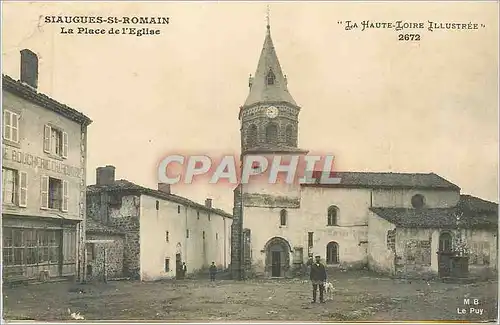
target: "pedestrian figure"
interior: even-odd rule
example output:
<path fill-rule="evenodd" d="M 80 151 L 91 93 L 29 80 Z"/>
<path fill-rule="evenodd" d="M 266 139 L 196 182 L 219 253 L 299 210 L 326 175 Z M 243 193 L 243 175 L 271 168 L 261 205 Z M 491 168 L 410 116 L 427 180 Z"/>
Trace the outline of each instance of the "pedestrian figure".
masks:
<path fill-rule="evenodd" d="M 210 279 L 211 282 L 215 281 L 216 274 L 217 272 L 217 268 L 214 261 L 213 263 L 212 261 L 212 263 L 209 269 Z"/>
<path fill-rule="evenodd" d="M 187 271 L 187 267 L 185 262 L 183 262 L 182 267 L 182 278 L 184 279 L 186 275 Z"/>
<path fill-rule="evenodd" d="M 320 261 L 320 256 L 317 254 L 315 262 L 311 266 L 310 275 L 310 279 L 312 283 L 313 289 L 313 298 L 312 303 L 316 303 L 317 292 L 319 286 L 320 298 L 320 302 L 324 304 L 324 294 L 325 288 L 324 283 L 326 282 L 327 276 L 325 267 Z"/>

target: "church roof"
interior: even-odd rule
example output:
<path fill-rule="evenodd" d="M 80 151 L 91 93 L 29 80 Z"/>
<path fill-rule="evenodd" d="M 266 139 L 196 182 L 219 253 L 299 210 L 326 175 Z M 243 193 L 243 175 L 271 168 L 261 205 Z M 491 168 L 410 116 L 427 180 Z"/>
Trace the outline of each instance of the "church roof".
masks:
<path fill-rule="evenodd" d="M 340 178 L 340 184 L 320 184 L 320 178 L 321 172 L 315 172 L 315 177 L 317 180 L 315 184 L 302 184 L 302 186 L 309 187 L 332 187 L 343 188 L 347 187 L 352 188 L 396 188 L 419 189 L 442 189 L 461 190 L 458 186 L 450 182 L 434 173 L 400 173 L 378 172 L 333 172 L 331 177 L 336 177 Z"/>
<path fill-rule="evenodd" d="M 460 204 L 462 208 L 470 211 L 477 212 L 489 213 L 498 214 L 498 203 L 493 202 L 469 195 L 460 195 Z"/>
<path fill-rule="evenodd" d="M 370 210 L 380 217 L 399 227 L 406 228 L 458 228 L 456 217 L 459 207 L 453 208 L 438 208 L 418 209 L 396 208 L 370 208 Z M 464 213 L 460 221 L 460 227 L 480 229 L 497 229 L 498 225 L 498 216 L 484 215 L 476 213 Z"/>
<path fill-rule="evenodd" d="M 265 39 L 257 67 L 250 90 L 249 94 L 245 102 L 244 106 L 249 106 L 261 102 L 286 102 L 296 106 L 297 105 L 288 90 L 286 78 L 283 73 L 276 52 L 271 36 L 270 30 L 270 26 L 268 25 Z M 273 84 L 268 85 L 267 80 L 267 76 L 271 70 L 275 78 Z"/>

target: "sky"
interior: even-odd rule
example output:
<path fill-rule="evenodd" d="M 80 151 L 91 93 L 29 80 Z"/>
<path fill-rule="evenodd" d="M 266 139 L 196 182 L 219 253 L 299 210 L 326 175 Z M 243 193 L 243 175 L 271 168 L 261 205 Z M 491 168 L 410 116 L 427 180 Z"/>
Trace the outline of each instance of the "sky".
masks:
<path fill-rule="evenodd" d="M 221 155 L 240 153 L 240 142 L 238 113 L 248 94 L 248 77 L 255 72 L 265 36 L 267 4 L 270 9 L 271 34 L 283 71 L 287 75 L 289 91 L 302 108 L 299 119 L 299 146 L 307 150 L 335 154 L 335 169 L 346 171 L 433 172 L 460 186 L 463 193 L 498 202 L 498 2 L 413 3 L 311 2 L 272 3 L 258 2 L 201 2 L 180 3 L 88 2 L 84 3 L 2 2 L 2 72 L 18 80 L 21 48 L 29 48 L 39 55 L 39 91 L 89 116 L 93 121 L 88 130 L 88 184 L 95 184 L 95 167 L 114 164 L 118 178 L 156 189 L 158 161 L 170 153 Z M 62 25 L 44 23 L 43 15 L 123 16 L 161 16 L 170 18 L 168 25 L 150 25 L 146 27 L 160 29 L 160 34 L 140 37 L 129 35 L 72 35 L 59 33 Z M 459 22 L 485 24 L 477 30 L 408 30 L 421 35 L 421 41 L 398 41 L 398 31 L 384 29 L 354 30 L 346 31 L 338 21 L 357 21 Z M 233 195 L 231 186 L 194 184 L 172 186 L 173 193 L 201 202 L 210 196 L 215 207 L 231 212 Z M 125 27 L 105 25 L 88 27 Z"/>

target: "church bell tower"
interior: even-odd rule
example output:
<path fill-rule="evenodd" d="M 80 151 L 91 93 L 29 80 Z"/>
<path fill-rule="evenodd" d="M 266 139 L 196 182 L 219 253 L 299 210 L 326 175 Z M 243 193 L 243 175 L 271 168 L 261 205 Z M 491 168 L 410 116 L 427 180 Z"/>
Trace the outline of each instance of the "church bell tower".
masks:
<path fill-rule="evenodd" d="M 298 147 L 298 119 L 300 108 L 292 97 L 288 90 L 286 75 L 283 74 L 271 36 L 270 26 L 268 17 L 266 36 L 254 76 L 250 75 L 249 82 L 249 94 L 244 104 L 240 108 L 239 119 L 241 123 L 241 148 L 242 156 L 248 153 L 257 154 L 261 153 L 290 152 L 301 151 Z"/>

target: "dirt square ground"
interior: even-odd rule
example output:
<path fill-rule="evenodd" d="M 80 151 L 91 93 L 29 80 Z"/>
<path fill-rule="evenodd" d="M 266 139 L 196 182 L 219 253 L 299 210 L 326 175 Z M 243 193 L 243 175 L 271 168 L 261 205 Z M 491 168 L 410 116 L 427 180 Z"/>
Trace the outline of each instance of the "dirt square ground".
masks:
<path fill-rule="evenodd" d="M 311 304 L 311 284 L 305 280 L 248 280 L 243 282 L 228 280 L 217 280 L 214 284 L 205 279 L 146 283 L 127 281 L 113 281 L 106 283 L 80 285 L 64 282 L 4 288 L 4 319 L 31 319 L 43 321 L 70 320 L 69 312 L 77 312 L 87 320 L 166 320 L 215 321 L 238 320 L 350 321 L 415 320 L 497 320 L 497 282 L 484 282 L 473 284 L 451 284 L 440 282 L 400 280 L 378 277 L 365 272 L 347 272 L 336 275 L 330 280 L 335 288 L 333 299 L 323 304 Z M 469 299 L 470 305 L 464 304 L 464 299 Z M 473 305 L 474 299 L 478 299 L 478 305 Z"/>

